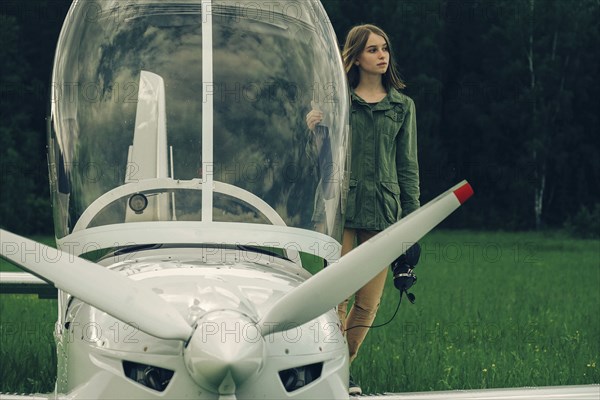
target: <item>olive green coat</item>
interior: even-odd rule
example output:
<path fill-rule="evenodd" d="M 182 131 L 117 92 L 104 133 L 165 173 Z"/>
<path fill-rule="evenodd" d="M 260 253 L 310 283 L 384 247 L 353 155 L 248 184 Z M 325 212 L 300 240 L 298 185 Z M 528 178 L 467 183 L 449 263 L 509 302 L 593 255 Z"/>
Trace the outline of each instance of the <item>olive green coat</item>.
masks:
<path fill-rule="evenodd" d="M 353 92 L 351 93 L 352 107 L 350 121 L 352 132 L 351 170 L 346 211 L 346 228 L 374 230 L 383 230 L 419 207 L 419 173 L 417 151 L 417 135 L 415 106 L 412 99 L 393 88 L 384 99 L 371 106 Z"/>

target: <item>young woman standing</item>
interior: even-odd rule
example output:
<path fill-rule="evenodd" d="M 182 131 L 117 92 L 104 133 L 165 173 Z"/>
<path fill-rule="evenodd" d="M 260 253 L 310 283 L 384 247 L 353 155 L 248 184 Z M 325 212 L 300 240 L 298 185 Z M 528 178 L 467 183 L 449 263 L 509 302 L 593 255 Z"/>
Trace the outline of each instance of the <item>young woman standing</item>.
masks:
<path fill-rule="evenodd" d="M 351 173 L 342 248 L 342 256 L 419 207 L 419 175 L 417 153 L 417 137 L 415 107 L 413 100 L 400 92 L 405 86 L 399 77 L 395 66 L 389 38 L 386 33 L 377 26 L 367 24 L 353 27 L 347 36 L 342 56 L 351 92 L 352 108 L 350 122 L 352 133 Z M 362 343 L 375 318 L 387 276 L 387 270 L 384 270 L 355 294 L 353 307 L 347 312 L 347 300 L 338 306 L 342 330 L 346 332 L 351 362 L 355 359 Z M 323 118 L 322 112 L 313 109 L 306 118 L 309 129 L 313 130 Z M 350 394 L 362 394 L 361 388 L 350 380 Z"/>

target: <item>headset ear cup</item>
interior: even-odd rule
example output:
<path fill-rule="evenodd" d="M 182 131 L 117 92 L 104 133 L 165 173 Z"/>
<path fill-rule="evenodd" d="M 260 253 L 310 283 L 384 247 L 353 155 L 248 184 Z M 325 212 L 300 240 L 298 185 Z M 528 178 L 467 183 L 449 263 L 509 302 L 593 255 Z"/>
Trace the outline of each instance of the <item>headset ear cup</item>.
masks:
<path fill-rule="evenodd" d="M 413 272 L 413 269 L 419 261 L 421 252 L 421 248 L 419 244 L 415 243 L 403 254 L 393 261 L 391 266 L 394 280 L 394 286 L 403 293 L 409 289 L 416 283 L 417 279 Z M 414 302 L 414 294 L 412 298 L 411 302 Z"/>
<path fill-rule="evenodd" d="M 406 264 L 412 269 L 418 264 L 420 258 L 421 250 L 419 243 L 416 243 L 407 249 L 405 253 L 401 254 L 397 259 L 392 262 L 392 268 L 395 268 L 395 265 L 399 265 Z"/>
<path fill-rule="evenodd" d="M 393 262 L 395 263 L 392 266 L 393 277 L 394 281 L 394 285 L 397 289 L 401 291 L 405 291 L 412 287 L 416 281 L 416 277 L 413 272 L 410 266 L 406 263 Z"/>
<path fill-rule="evenodd" d="M 405 252 L 405 256 L 407 264 L 414 268 L 418 263 L 420 258 L 421 252 L 421 247 L 419 243 L 415 243 Z"/>
<path fill-rule="evenodd" d="M 404 253 L 405 254 L 401 254 L 397 259 L 392 262 L 392 268 L 396 267 L 394 266 L 399 266 L 404 264 L 408 264 L 406 261 L 406 254 Z"/>

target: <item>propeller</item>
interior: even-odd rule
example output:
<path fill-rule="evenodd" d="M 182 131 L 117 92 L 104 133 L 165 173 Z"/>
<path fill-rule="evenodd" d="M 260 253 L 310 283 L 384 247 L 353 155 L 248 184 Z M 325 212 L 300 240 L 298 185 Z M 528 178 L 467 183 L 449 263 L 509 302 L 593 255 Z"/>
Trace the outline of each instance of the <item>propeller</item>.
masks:
<path fill-rule="evenodd" d="M 260 373 L 265 364 L 266 352 L 266 342 L 250 317 L 233 310 L 218 310 L 205 314 L 197 323 L 197 327 L 192 337 L 184 349 L 184 356 L 185 364 L 192 378 L 198 385 L 222 396 L 231 396 L 235 394 L 237 388 L 245 382 Z"/>
<path fill-rule="evenodd" d="M 337 263 L 332 264 L 279 299 L 275 304 L 258 322 L 263 336 L 281 331 L 292 329 L 318 317 L 353 294 L 397 258 L 401 248 L 407 248 L 415 243 L 474 194 L 469 182 L 463 181 L 382 232 L 370 239 L 339 259 Z"/>
<path fill-rule="evenodd" d="M 279 299 L 257 324 L 246 316 L 230 311 L 206 315 L 196 329 L 192 328 L 174 307 L 151 290 L 121 274 L 84 259 L 0 229 L 1 256 L 64 291 L 123 321 L 136 326 L 142 331 L 158 338 L 186 341 L 183 357 L 190 375 L 199 385 L 223 397 L 234 398 L 237 387 L 262 369 L 265 355 L 264 336 L 297 327 L 320 316 L 355 292 L 399 256 L 399 252 L 415 243 L 469 198 L 473 193 L 471 186 L 463 181 L 410 215 L 372 238 Z M 221 336 L 214 336 L 209 328 L 218 326 L 229 332 L 240 326 L 256 326 L 258 340 L 232 343 L 224 342 Z"/>
<path fill-rule="evenodd" d="M 471 186 L 463 181 L 416 211 L 347 254 L 339 260 L 279 299 L 258 323 L 263 336 L 297 327 L 321 315 L 354 293 L 398 257 L 399 249 L 415 243 L 468 199 L 473 193 Z M 175 308 L 152 291 L 139 283 L 106 268 L 81 258 L 0 229 L 1 256 L 64 291 L 125 322 L 134 324 L 142 331 L 158 338 L 181 340 L 187 342 L 193 334 L 193 329 Z"/>
<path fill-rule="evenodd" d="M 57 288 L 65 291 L 122 321 L 135 326 L 147 334 L 164 339 L 176 339 L 186 341 L 190 338 L 193 332 L 192 328 L 175 308 L 151 290 L 121 274 L 76 256 L 0 229 L 1 256 L 53 285 Z"/>

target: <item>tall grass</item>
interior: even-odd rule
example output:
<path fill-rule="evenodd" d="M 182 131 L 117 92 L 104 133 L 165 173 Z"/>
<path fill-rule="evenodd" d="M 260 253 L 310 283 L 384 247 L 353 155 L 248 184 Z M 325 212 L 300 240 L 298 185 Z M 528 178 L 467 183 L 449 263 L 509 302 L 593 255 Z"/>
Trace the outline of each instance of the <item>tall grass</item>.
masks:
<path fill-rule="evenodd" d="M 53 334 L 57 313 L 57 300 L 40 300 L 34 295 L 5 295 L 0 298 L 0 392 L 31 393 L 43 393 L 53 391 L 56 375 L 56 355 Z"/>
<path fill-rule="evenodd" d="M 418 298 L 414 306 L 404 299 L 397 317 L 385 327 L 372 329 L 351 368 L 353 375 L 366 392 L 391 392 L 600 383 L 600 243 L 596 240 L 575 240 L 557 234 L 456 232 L 436 231 L 423 240 L 421 261 L 416 269 L 418 282 L 412 291 Z M 56 312 L 56 300 L 38 300 L 35 296 L 0 296 L 0 392 L 49 392 L 54 386 L 56 360 L 52 333 Z M 386 322 L 392 315 L 398 302 L 398 294 L 389 278 L 376 323 Z"/>
<path fill-rule="evenodd" d="M 422 243 L 423 251 L 421 261 L 416 270 L 418 282 L 413 291 L 417 297 L 417 304 L 403 303 L 398 317 L 388 326 L 371 330 L 352 367 L 353 374 L 366 392 L 389 392 L 600 383 L 600 246 L 598 241 L 573 240 L 560 235 L 457 232 L 433 232 Z M 385 321 L 392 313 L 397 303 L 398 295 L 389 278 L 376 324 Z"/>

